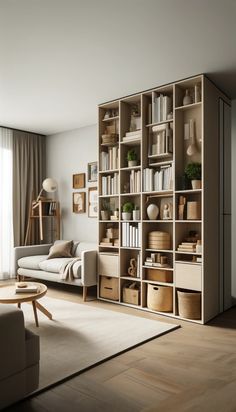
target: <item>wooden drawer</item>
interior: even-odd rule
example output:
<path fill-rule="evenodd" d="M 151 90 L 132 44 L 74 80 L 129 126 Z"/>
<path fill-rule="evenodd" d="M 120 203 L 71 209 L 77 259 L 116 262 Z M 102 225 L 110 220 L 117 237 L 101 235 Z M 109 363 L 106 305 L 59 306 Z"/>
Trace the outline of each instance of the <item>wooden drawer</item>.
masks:
<path fill-rule="evenodd" d="M 114 277 L 119 277 L 119 256 L 114 254 L 99 254 L 99 258 L 98 256 L 99 262 L 99 275 L 109 276 Z"/>
<path fill-rule="evenodd" d="M 201 265 L 199 265 L 188 263 L 176 263 L 176 267 L 175 265 L 176 271 L 176 287 L 180 288 L 193 290 L 200 291 L 202 290 L 202 278 L 201 280 L 202 270 Z"/>
<path fill-rule="evenodd" d="M 113 277 L 111 277 L 101 276 L 100 281 L 100 297 L 111 300 L 119 300 L 119 280 Z"/>

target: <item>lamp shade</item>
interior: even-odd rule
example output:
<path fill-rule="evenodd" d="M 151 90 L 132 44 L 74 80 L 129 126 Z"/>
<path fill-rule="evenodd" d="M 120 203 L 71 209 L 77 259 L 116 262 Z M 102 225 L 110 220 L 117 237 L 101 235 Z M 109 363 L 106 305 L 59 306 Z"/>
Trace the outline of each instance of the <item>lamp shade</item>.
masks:
<path fill-rule="evenodd" d="M 56 180 L 52 178 L 46 178 L 43 182 L 42 184 L 43 188 L 46 192 L 54 192 L 56 191 L 58 186 Z"/>

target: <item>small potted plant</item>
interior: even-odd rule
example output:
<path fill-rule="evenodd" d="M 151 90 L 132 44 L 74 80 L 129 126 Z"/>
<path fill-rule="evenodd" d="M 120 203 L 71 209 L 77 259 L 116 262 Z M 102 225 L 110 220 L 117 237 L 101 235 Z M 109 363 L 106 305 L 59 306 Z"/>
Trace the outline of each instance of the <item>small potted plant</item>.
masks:
<path fill-rule="evenodd" d="M 139 206 L 137 205 L 135 205 L 133 212 L 132 210 L 133 216 L 133 220 L 140 220 L 140 213 Z"/>
<path fill-rule="evenodd" d="M 132 212 L 134 210 L 134 206 L 132 202 L 127 202 L 123 205 L 122 212 L 122 219 L 125 220 L 131 220 Z"/>
<path fill-rule="evenodd" d="M 127 155 L 128 167 L 138 166 L 137 165 L 137 154 L 135 150 L 134 149 L 130 149 L 129 151 L 128 149 Z"/>
<path fill-rule="evenodd" d="M 104 220 L 110 220 L 110 206 L 109 202 L 105 201 L 103 201 L 101 211 L 101 219 Z"/>
<path fill-rule="evenodd" d="M 189 180 L 191 180 L 192 185 L 192 189 L 201 189 L 201 164 L 199 163 L 190 163 L 186 166 L 185 171 L 185 173 Z"/>

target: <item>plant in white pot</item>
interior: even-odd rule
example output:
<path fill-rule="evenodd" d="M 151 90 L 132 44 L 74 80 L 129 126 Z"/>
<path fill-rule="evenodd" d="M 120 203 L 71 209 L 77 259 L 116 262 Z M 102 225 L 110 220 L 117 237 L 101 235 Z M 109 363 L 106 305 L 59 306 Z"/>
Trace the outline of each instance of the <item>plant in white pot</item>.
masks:
<path fill-rule="evenodd" d="M 199 163 L 189 163 L 186 167 L 185 169 L 185 173 L 188 179 L 191 180 L 192 188 L 193 189 L 201 189 L 201 164 Z"/>
<path fill-rule="evenodd" d="M 138 205 L 135 205 L 134 209 L 132 213 L 133 213 L 133 220 L 140 220 L 140 210 Z"/>
<path fill-rule="evenodd" d="M 129 151 L 128 149 L 127 155 L 128 167 L 132 167 L 137 166 L 138 160 L 136 151 L 134 149 L 130 149 Z"/>
<path fill-rule="evenodd" d="M 103 201 L 101 209 L 101 219 L 104 220 L 110 220 L 110 206 L 109 202 L 105 201 Z"/>
<path fill-rule="evenodd" d="M 134 211 L 134 206 L 132 202 L 127 202 L 123 205 L 122 210 L 122 219 L 125 220 L 131 220 L 132 214 L 133 209 Z"/>

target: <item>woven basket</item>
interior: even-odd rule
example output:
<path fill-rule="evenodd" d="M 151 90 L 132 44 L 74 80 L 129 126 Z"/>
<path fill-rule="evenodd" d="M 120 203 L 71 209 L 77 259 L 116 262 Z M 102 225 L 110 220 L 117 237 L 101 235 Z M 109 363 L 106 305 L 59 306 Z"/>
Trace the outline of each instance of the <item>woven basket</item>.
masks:
<path fill-rule="evenodd" d="M 184 318 L 190 319 L 194 319 L 196 320 L 201 319 L 201 293 L 197 292 L 187 292 L 177 291 L 178 299 L 178 303 L 179 315 Z"/>
<path fill-rule="evenodd" d="M 147 307 L 152 310 L 164 312 L 172 312 L 173 308 L 173 291 L 172 287 L 162 286 L 150 284 L 148 284 L 147 299 Z"/>

